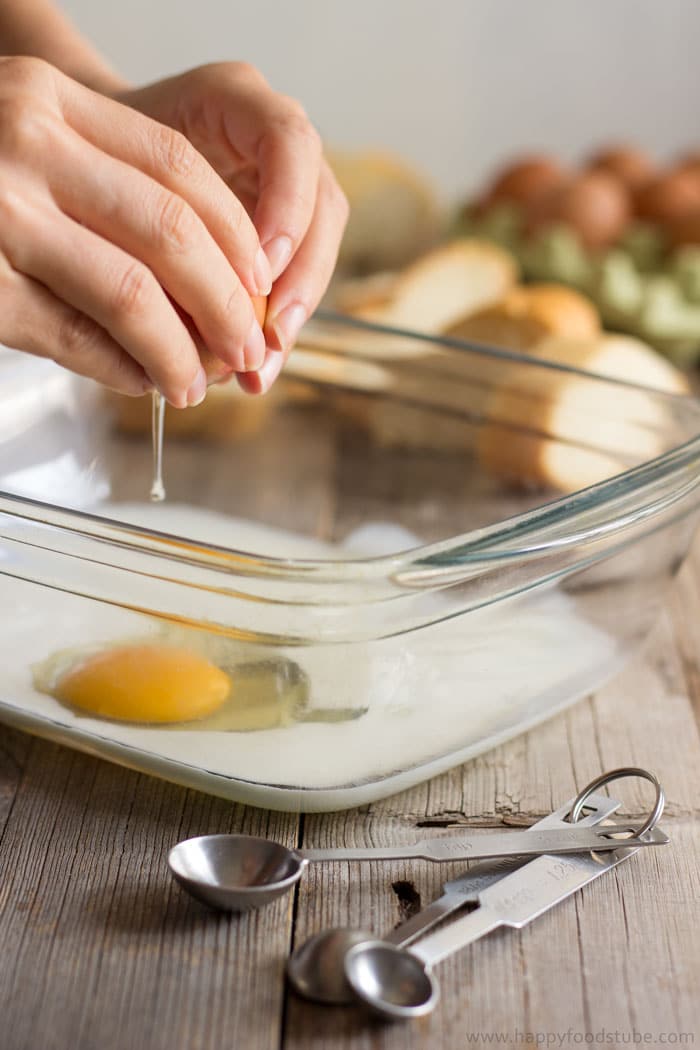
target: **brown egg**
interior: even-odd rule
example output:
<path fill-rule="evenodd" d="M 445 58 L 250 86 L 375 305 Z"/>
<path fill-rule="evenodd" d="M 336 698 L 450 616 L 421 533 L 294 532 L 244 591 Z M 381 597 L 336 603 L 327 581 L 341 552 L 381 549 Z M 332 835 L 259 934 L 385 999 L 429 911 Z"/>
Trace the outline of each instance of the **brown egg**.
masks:
<path fill-rule="evenodd" d="M 700 151 L 694 150 L 683 154 L 677 161 L 673 167 L 673 171 L 689 171 L 696 175 L 700 175 Z"/>
<path fill-rule="evenodd" d="M 532 204 L 528 210 L 527 225 L 529 232 L 535 232 L 553 225 L 566 225 L 575 230 L 584 245 L 594 249 L 607 246 L 618 241 L 630 221 L 631 210 L 629 193 L 620 179 L 608 172 L 596 171 L 581 173 Z"/>
<path fill-rule="evenodd" d="M 635 194 L 636 213 L 643 219 L 664 225 L 682 215 L 700 208 L 700 175 L 690 170 L 674 170 L 653 180 Z"/>
<path fill-rule="evenodd" d="M 253 306 L 255 317 L 262 328 L 264 325 L 267 310 L 268 300 L 266 296 L 252 296 L 251 299 Z"/>
<path fill-rule="evenodd" d="M 485 195 L 482 206 L 486 207 L 505 202 L 518 204 L 523 206 L 549 192 L 563 181 L 566 176 L 562 168 L 556 160 L 545 155 L 533 155 L 528 157 L 524 157 L 504 168 L 496 175 Z"/>
<path fill-rule="evenodd" d="M 654 174 L 654 165 L 650 157 L 642 151 L 632 146 L 626 145 L 615 145 L 603 149 L 595 153 L 586 164 L 586 171 L 606 171 L 616 176 L 631 190 L 639 187 L 650 180 Z"/>
<path fill-rule="evenodd" d="M 677 247 L 691 245 L 700 246 L 700 208 L 674 217 L 665 224 L 665 231 L 672 246 Z"/>

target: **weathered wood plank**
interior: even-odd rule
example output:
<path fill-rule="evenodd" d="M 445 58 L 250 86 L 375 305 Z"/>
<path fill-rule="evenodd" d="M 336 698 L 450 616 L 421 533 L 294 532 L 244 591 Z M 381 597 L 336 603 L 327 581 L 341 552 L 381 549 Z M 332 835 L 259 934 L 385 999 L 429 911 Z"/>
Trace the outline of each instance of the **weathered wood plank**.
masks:
<path fill-rule="evenodd" d="M 4 947 L 0 974 L 0 1013 L 6 1050 L 37 1047 L 174 1048 L 237 1046 L 276 1048 L 279 1043 L 283 965 L 291 916 L 291 898 L 251 916 L 233 918 L 210 912 L 189 899 L 170 879 L 165 862 L 169 847 L 183 837 L 206 832 L 241 831 L 271 836 L 292 845 L 296 840 L 297 818 L 240 807 L 124 770 L 52 745 L 36 742 L 7 825 L 0 855 L 0 943 Z"/>
<path fill-rule="evenodd" d="M 0 727 L 0 850 L 2 846 L 2 837 L 5 825 L 14 803 L 24 770 L 33 742 L 26 734 Z"/>
<path fill-rule="evenodd" d="M 415 1025 L 378 1029 L 350 1009 L 326 1010 L 290 999 L 285 1050 L 300 1050 L 312 1045 L 319 1050 L 356 1050 L 379 1047 L 388 1050 L 425 1047 L 452 1048 L 467 1045 L 467 1033 L 498 1034 L 515 1043 L 535 1040 L 537 1033 L 580 1033 L 621 1030 L 631 1035 L 633 1029 L 651 1034 L 646 1044 L 657 1045 L 660 1032 L 700 1034 L 697 992 L 700 963 L 694 919 L 700 900 L 700 829 L 696 822 L 677 817 L 667 823 L 673 838 L 673 849 L 640 854 L 520 932 L 501 930 L 440 966 L 442 1002 L 434 1016 Z M 381 911 L 381 924 L 397 917 L 387 877 L 375 876 L 371 882 L 342 878 L 332 888 L 312 872 L 316 886 L 308 885 L 309 908 L 325 921 L 356 924 Z M 413 864 L 410 873 L 417 887 L 432 895 L 436 890 L 434 874 Z M 306 901 L 297 914 L 305 915 Z"/>
<path fill-rule="evenodd" d="M 349 1010 L 320 1010 L 285 996 L 282 974 L 294 920 L 296 944 L 326 924 L 351 924 L 385 930 L 440 893 L 441 883 L 461 868 L 420 863 L 313 865 L 301 885 L 295 910 L 291 896 L 258 913 L 237 917 L 217 916 L 188 899 L 169 879 L 164 860 L 170 845 L 187 834 L 240 829 L 295 844 L 300 834 L 298 818 L 246 809 L 124 770 L 0 728 L 0 1045 L 3 1050 L 123 1050 L 220 1050 L 308 1050 L 461 1050 L 473 1035 L 534 1043 L 537 1037 L 601 1031 L 692 1032 L 700 1040 L 697 994 L 700 966 L 696 935 L 700 841 L 700 744 L 691 702 L 700 710 L 700 557 L 695 552 L 644 655 L 603 691 L 529 733 L 413 791 L 348 813 L 304 818 L 303 844 L 394 842 L 457 822 L 479 827 L 527 824 L 549 811 L 604 768 L 633 763 L 654 768 L 667 789 L 670 849 L 640 855 L 520 933 L 500 931 L 440 968 L 443 1002 L 435 1016 L 413 1025 L 381 1028 Z M 365 467 L 360 453 L 347 457 L 336 487 L 331 431 L 309 432 L 292 410 L 270 426 L 267 438 L 241 449 L 234 469 L 241 488 L 223 502 L 229 511 L 275 522 L 282 501 L 292 508 L 285 526 L 324 536 L 344 534 L 380 506 L 379 475 L 365 486 L 367 504 L 357 502 Z M 219 505 L 234 476 L 216 456 L 203 476 L 205 457 L 173 444 L 171 493 L 176 500 L 180 482 Z M 432 464 L 425 461 L 425 498 L 406 503 L 406 522 L 426 536 L 444 528 L 430 490 Z M 133 449 L 124 442 L 120 498 L 133 498 L 148 476 L 146 457 L 135 471 Z M 295 450 L 298 469 L 284 475 L 286 501 L 253 479 L 272 476 L 281 446 Z M 650 801 L 647 789 L 620 783 L 626 813 L 642 814 Z"/>
<path fill-rule="evenodd" d="M 600 771 L 624 764 L 636 764 L 655 769 L 666 787 L 669 801 L 665 823 L 673 840 L 672 849 L 638 857 L 518 935 L 506 930 L 445 965 L 441 972 L 443 1003 L 437 1016 L 408 1028 L 377 1030 L 348 1010 L 325 1011 L 290 998 L 285 1049 L 296 1050 L 312 1045 L 319 1050 L 464 1046 L 469 1032 L 528 1036 L 534 1042 L 537 1033 L 590 1032 L 638 1029 L 650 1032 L 655 1043 L 659 1032 L 698 1032 L 697 986 L 700 979 L 700 957 L 691 917 L 700 900 L 697 870 L 700 830 L 691 818 L 700 808 L 700 742 L 688 699 L 683 662 L 674 642 L 668 615 L 663 616 L 644 654 L 598 694 L 535 730 L 430 783 L 365 808 L 361 813 L 305 818 L 304 845 L 337 840 L 383 843 L 413 837 L 416 826 L 455 822 L 476 825 L 528 824 L 560 803 Z M 380 933 L 398 923 L 402 911 L 396 883 L 409 883 L 423 904 L 439 894 L 442 881 L 459 867 L 399 862 L 384 866 L 314 865 L 299 892 L 295 944 L 327 925 L 368 926 Z M 615 785 L 629 815 L 642 815 L 651 801 L 651 790 L 634 782 Z"/>
<path fill-rule="evenodd" d="M 676 647 L 681 660 L 689 697 L 697 722 L 700 727 L 700 653 L 698 624 L 700 624 L 700 539 L 694 545 L 689 560 L 679 575 L 677 583 L 669 597 L 668 608 L 673 628 Z"/>

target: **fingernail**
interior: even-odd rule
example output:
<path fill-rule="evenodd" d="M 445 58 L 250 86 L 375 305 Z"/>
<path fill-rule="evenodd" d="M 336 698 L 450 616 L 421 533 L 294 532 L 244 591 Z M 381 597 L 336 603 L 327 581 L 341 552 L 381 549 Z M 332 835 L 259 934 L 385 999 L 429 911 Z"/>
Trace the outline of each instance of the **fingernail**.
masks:
<path fill-rule="evenodd" d="M 268 391 L 280 374 L 285 359 L 281 353 L 272 351 L 268 354 L 264 362 L 257 373 L 260 383 L 261 392 L 264 393 Z"/>
<path fill-rule="evenodd" d="M 204 369 L 200 367 L 195 379 L 187 391 L 187 403 L 189 407 L 194 407 L 202 403 L 206 397 L 207 387 L 207 377 Z"/>
<path fill-rule="evenodd" d="M 301 303 L 292 303 L 284 309 L 271 320 L 271 326 L 277 337 L 282 350 L 287 351 L 292 347 L 302 326 L 307 318 L 307 311 Z"/>
<path fill-rule="evenodd" d="M 244 359 L 245 363 L 245 369 L 249 371 L 256 371 L 263 363 L 265 357 L 266 349 L 265 337 L 258 322 L 254 319 L 247 338 L 243 348 Z"/>
<path fill-rule="evenodd" d="M 279 276 L 286 266 L 292 256 L 293 246 L 292 239 L 285 235 L 281 235 L 266 243 L 264 248 L 269 264 L 273 280 Z"/>
<path fill-rule="evenodd" d="M 270 293 L 272 285 L 272 274 L 270 264 L 267 256 L 261 247 L 259 248 L 256 255 L 254 266 L 254 278 L 258 295 L 266 296 Z"/>

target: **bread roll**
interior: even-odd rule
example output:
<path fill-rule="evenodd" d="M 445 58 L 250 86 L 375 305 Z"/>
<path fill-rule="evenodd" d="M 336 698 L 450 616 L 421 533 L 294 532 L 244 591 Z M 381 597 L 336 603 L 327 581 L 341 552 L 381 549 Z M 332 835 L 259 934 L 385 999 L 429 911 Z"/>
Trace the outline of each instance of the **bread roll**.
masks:
<path fill-rule="evenodd" d="M 517 266 L 512 256 L 503 249 L 491 243 L 466 238 L 453 240 L 427 253 L 397 276 L 386 302 L 354 311 L 356 316 L 379 323 L 430 334 L 438 334 L 459 319 L 502 299 L 516 281 Z"/>
<path fill-rule="evenodd" d="M 331 150 L 326 152 L 329 162 L 339 183 L 350 203 L 350 216 L 340 250 L 339 265 L 342 271 L 349 274 L 362 274 L 379 270 L 396 269 L 406 264 L 431 245 L 438 237 L 440 225 L 439 213 L 435 196 L 428 182 L 402 159 L 383 152 L 345 153 Z"/>
<path fill-rule="evenodd" d="M 477 439 L 477 454 L 483 467 L 511 482 L 571 492 L 596 483 L 660 454 L 664 450 L 669 417 L 665 404 L 644 386 L 675 394 L 688 393 L 687 378 L 640 340 L 625 336 L 605 335 L 589 340 L 548 339 L 532 350 L 531 356 L 595 374 L 583 377 L 575 372 L 540 370 L 521 364 L 509 365 L 499 388 L 493 392 L 485 407 L 486 419 Z M 595 375 L 641 385 L 637 388 L 596 381 Z"/>
<path fill-rule="evenodd" d="M 333 289 L 332 300 L 333 307 L 342 313 L 359 314 L 364 310 L 384 307 L 390 303 L 398 277 L 396 271 L 382 271 L 365 277 L 346 279 Z"/>
<path fill-rule="evenodd" d="M 513 287 L 501 302 L 460 319 L 444 331 L 448 336 L 486 345 L 516 350 L 527 351 L 547 337 L 554 335 L 575 338 L 596 337 L 601 327 L 599 314 L 591 302 L 581 294 L 563 285 L 551 284 L 535 284 L 528 286 Z"/>

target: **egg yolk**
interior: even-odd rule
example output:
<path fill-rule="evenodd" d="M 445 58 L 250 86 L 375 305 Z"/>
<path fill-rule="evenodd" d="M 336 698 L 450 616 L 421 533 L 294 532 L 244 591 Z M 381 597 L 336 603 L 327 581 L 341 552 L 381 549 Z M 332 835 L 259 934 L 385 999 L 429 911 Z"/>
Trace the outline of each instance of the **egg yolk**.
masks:
<path fill-rule="evenodd" d="M 231 681 L 226 673 L 194 652 L 161 645 L 134 645 L 108 649 L 89 658 L 77 668 L 62 677 L 54 692 L 56 699 L 93 714 L 114 720 L 149 723 L 165 723 L 199 720 L 219 709 L 230 695 Z"/>

